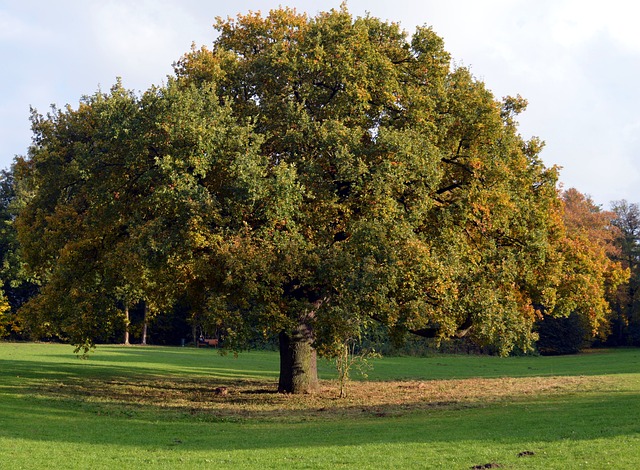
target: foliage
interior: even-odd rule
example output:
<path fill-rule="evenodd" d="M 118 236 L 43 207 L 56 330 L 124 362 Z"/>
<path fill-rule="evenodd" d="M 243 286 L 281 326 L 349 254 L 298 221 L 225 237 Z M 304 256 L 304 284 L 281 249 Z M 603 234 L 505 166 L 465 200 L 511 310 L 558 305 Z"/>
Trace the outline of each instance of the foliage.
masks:
<path fill-rule="evenodd" d="M 608 342 L 613 345 L 640 345 L 640 206 L 636 203 L 630 203 L 623 200 L 612 203 L 612 210 L 615 215 L 612 219 L 612 223 L 619 229 L 619 235 L 615 241 L 618 249 L 616 258 L 626 268 L 630 271 L 630 277 L 628 282 L 619 287 L 614 304 L 615 315 L 612 326 L 613 331 Z"/>
<path fill-rule="evenodd" d="M 38 286 L 37 280 L 29 276 L 23 264 L 14 221 L 23 201 L 20 197 L 20 189 L 17 185 L 13 169 L 9 169 L 0 171 L 0 277 L 1 281 L 0 286 L 2 311 L 0 323 L 5 334 L 9 334 L 15 338 L 21 337 L 21 326 L 16 314 L 17 310 L 31 297 L 37 292 Z"/>
<path fill-rule="evenodd" d="M 615 242 L 620 233 L 617 227 L 612 224 L 614 213 L 599 209 L 590 198 L 572 188 L 560 194 L 563 205 L 563 221 L 566 229 L 565 235 L 560 244 L 560 250 L 565 260 L 565 269 L 560 286 L 560 304 L 565 308 L 563 318 L 544 317 L 538 324 L 538 350 L 544 354 L 574 353 L 597 337 L 601 339 L 606 338 L 610 331 L 611 305 L 615 298 L 618 286 L 623 285 L 628 278 L 629 272 L 616 260 L 620 251 Z"/>
<path fill-rule="evenodd" d="M 7 318 L 7 314 L 10 310 L 10 307 L 1 290 L 0 293 L 0 338 L 8 335 L 11 330 L 12 325 L 10 319 Z"/>
<path fill-rule="evenodd" d="M 342 346 L 333 359 L 338 376 L 339 398 L 346 398 L 347 394 L 347 385 L 351 378 L 351 373 L 354 369 L 358 374 L 364 378 L 368 377 L 367 372 L 373 367 L 369 359 L 382 357 L 373 350 L 368 350 L 358 347 L 355 341 L 346 341 Z"/>
<path fill-rule="evenodd" d="M 212 156 L 208 163 L 221 167 L 225 162 L 215 156 L 243 153 L 241 127 L 222 124 L 225 113 L 214 96 L 201 90 L 178 89 L 173 81 L 166 89 L 150 89 L 141 99 L 124 90 L 118 82 L 108 94 L 100 93 L 85 98 L 78 109 L 55 110 L 46 117 L 34 113 L 32 118 L 35 137 L 29 158 L 17 162 L 22 181 L 33 194 L 16 220 L 25 261 L 35 274 L 46 280 L 40 294 L 24 306 L 23 315 L 26 323 L 35 334 L 54 334 L 77 343 L 89 342 L 122 324 L 122 307 L 143 301 L 152 312 L 171 308 L 175 297 L 184 293 L 186 279 L 192 278 L 185 258 L 194 262 L 201 242 L 197 227 L 215 217 L 214 202 L 194 180 L 206 176 L 203 154 Z M 222 178 L 221 171 L 213 171 L 210 179 Z"/>
<path fill-rule="evenodd" d="M 215 315 L 234 332 L 251 332 L 252 325 L 264 326 L 266 332 L 293 329 L 300 322 L 313 323 L 315 347 L 328 355 L 346 338 L 356 336 L 373 321 L 388 325 L 399 339 L 408 331 L 433 330 L 438 338 L 453 336 L 469 319 L 475 325 L 471 332 L 479 342 L 498 343 L 503 353 L 528 342 L 535 313 L 530 304 L 550 300 L 545 290 L 552 282 L 545 254 L 551 247 L 555 205 L 555 170 L 544 168 L 538 158 L 539 142 L 523 142 L 516 133 L 514 114 L 525 106 L 522 99 L 508 99 L 503 106 L 465 68 L 452 69 L 441 39 L 428 28 L 420 28 L 409 41 L 399 27 L 370 17 L 353 19 L 345 9 L 323 13 L 311 19 L 284 8 L 263 17 L 257 13 L 218 22 L 219 37 L 212 50 L 193 50 L 175 68 L 180 81 L 198 85 L 219 81 L 221 97 L 233 104 L 234 114 L 255 123 L 254 130 L 263 136 L 259 161 L 265 162 L 262 191 L 254 190 L 252 209 L 238 213 L 247 228 L 235 233 L 234 246 L 225 253 L 224 303 L 214 291 Z"/>
<path fill-rule="evenodd" d="M 55 335 L 81 345 L 123 327 L 123 307 L 143 302 L 153 316 L 172 309 L 179 299 L 193 307 L 191 318 L 223 332 L 226 347 L 239 349 L 256 337 L 280 337 L 285 373 L 305 375 L 304 380 L 280 382 L 282 391 L 307 391 L 314 382 L 315 350 L 332 357 L 348 338 L 358 337 L 375 322 L 386 326 L 397 343 L 409 332 L 439 339 L 466 335 L 482 345 L 494 345 L 502 355 L 517 347 L 526 351 L 536 337 L 531 328 L 542 313 L 562 316 L 578 310 L 597 331 L 606 320 L 601 258 L 582 255 L 583 239 L 566 233 L 555 187 L 557 171 L 541 164 L 539 139 L 524 141 L 517 131 L 516 116 L 527 104 L 520 96 L 499 101 L 467 69 L 453 66 L 440 38 L 428 27 L 418 28 L 411 38 L 396 25 L 368 16 L 354 19 L 344 7 L 310 18 L 287 8 L 217 21 L 218 36 L 211 49 L 194 49 L 175 64 L 175 77 L 139 97 L 117 84 L 109 91 L 83 98 L 78 108 L 55 109 L 46 116 L 32 113 L 34 141 L 27 158 L 17 161 L 15 170 L 26 197 L 16 223 L 25 261 L 33 275 L 44 281 L 41 291 L 21 309 L 25 324 L 34 334 Z"/>

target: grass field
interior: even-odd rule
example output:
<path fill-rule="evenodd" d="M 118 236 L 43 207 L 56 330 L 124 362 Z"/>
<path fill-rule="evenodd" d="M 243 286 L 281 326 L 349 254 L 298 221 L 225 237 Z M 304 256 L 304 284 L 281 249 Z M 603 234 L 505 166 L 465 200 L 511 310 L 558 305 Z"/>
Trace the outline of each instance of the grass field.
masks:
<path fill-rule="evenodd" d="M 640 468 L 640 349 L 608 351 L 565 357 L 521 357 L 507 358 L 451 356 L 385 358 L 376 360 L 368 381 L 352 382 L 348 399 L 337 399 L 336 376 L 329 364 L 320 364 L 322 384 L 319 394 L 299 397 L 275 394 L 278 360 L 276 353 L 255 352 L 223 357 L 209 349 L 101 346 L 86 361 L 76 357 L 69 345 L 0 343 L 0 469 L 31 468 L 93 469 L 132 468 L 463 468 L 484 467 L 524 469 Z"/>

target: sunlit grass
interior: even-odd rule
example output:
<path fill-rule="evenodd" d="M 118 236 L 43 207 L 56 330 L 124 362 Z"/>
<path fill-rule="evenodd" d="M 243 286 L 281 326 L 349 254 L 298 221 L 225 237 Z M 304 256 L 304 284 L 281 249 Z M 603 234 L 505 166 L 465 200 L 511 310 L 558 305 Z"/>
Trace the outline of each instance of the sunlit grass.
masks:
<path fill-rule="evenodd" d="M 71 347 L 62 345 L 0 343 L 0 468 L 197 468 L 213 466 L 220 468 L 462 468 L 495 463 L 504 468 L 639 468 L 640 460 L 640 351 L 634 349 L 558 358 L 506 358 L 450 356 L 423 358 L 385 358 L 376 361 L 370 380 L 351 384 L 349 398 L 339 401 L 331 365 L 321 364 L 322 391 L 317 395 L 297 397 L 275 394 L 278 360 L 276 352 L 256 352 L 224 357 L 209 349 L 102 346 L 86 361 L 73 356 Z M 214 392 L 224 386 L 225 394 Z"/>

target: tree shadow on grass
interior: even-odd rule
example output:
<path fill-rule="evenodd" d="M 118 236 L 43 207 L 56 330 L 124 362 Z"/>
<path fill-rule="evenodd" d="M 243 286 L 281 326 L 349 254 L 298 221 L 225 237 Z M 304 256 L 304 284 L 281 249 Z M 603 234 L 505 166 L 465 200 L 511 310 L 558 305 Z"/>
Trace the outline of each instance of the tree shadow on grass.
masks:
<path fill-rule="evenodd" d="M 277 394 L 275 379 L 241 379 L 247 372 L 226 370 L 229 376 L 171 375 L 155 367 L 95 361 L 89 364 L 72 358 L 54 363 L 10 360 L 0 364 L 0 447 L 15 442 L 27 442 L 40 449 L 59 449 L 69 445 L 84 452 L 104 452 L 105 447 L 115 453 L 164 450 L 189 455 L 261 451 L 268 454 L 274 450 L 308 457 L 308 452 L 352 453 L 353 449 L 365 447 L 378 454 L 394 446 L 400 448 L 443 449 L 451 455 L 451 449 L 467 449 L 469 442 L 487 450 L 500 445 L 523 451 L 530 449 L 530 443 L 574 442 L 623 437 L 631 442 L 640 432 L 639 394 L 634 390 L 633 379 L 625 385 L 618 379 L 592 377 L 572 378 L 481 379 L 475 380 L 352 384 L 353 398 L 337 401 L 335 383 L 324 382 L 324 390 L 318 395 L 300 397 Z M 486 463 L 472 452 L 467 461 L 476 464 Z M 512 386 L 513 392 L 499 397 L 499 391 Z"/>
<path fill-rule="evenodd" d="M 371 361 L 374 367 L 368 376 L 374 380 L 394 380 L 417 379 L 425 380 L 476 377 L 496 378 L 501 377 L 566 376 L 623 374 L 636 373 L 640 365 L 640 348 L 630 348 L 567 356 L 541 357 L 501 357 L 435 355 L 431 357 L 387 357 Z M 253 351 L 241 352 L 237 358 L 230 354 L 222 357 L 217 349 L 203 349 L 172 347 L 101 345 L 84 362 L 88 364 L 108 364 L 117 363 L 135 369 L 154 369 L 194 375 L 213 375 L 230 376 L 229 372 L 245 373 L 252 377 L 276 377 L 278 367 L 278 353 L 273 351 Z M 322 378 L 335 377 L 335 370 L 328 361 L 319 361 L 319 370 Z M 72 354 L 42 353 L 43 357 L 65 362 L 76 359 Z M 62 345 L 51 345 L 58 347 L 57 352 Z"/>
<path fill-rule="evenodd" d="M 527 445 L 530 441 L 585 440 L 637 434 L 640 430 L 640 415 L 637 404 L 640 397 L 639 393 L 601 393 L 582 396 L 564 396 L 536 400 L 488 405 L 459 403 L 454 406 L 436 403 L 431 409 L 413 408 L 408 403 L 403 413 L 390 406 L 357 407 L 364 417 L 343 419 L 334 414 L 324 419 L 315 415 L 322 410 L 297 415 L 299 419 L 261 420 L 259 412 L 250 419 L 246 416 L 172 409 L 151 409 L 148 405 L 123 407 L 106 404 L 38 397 L 22 398 L 4 397 L 0 406 L 0 417 L 3 423 L 0 433 L 1 438 L 36 441 L 81 443 L 127 447 L 166 446 L 178 438 L 182 446 L 191 450 L 263 449 L 276 447 L 349 446 L 377 443 L 424 443 L 470 441 L 487 441 Z"/>
<path fill-rule="evenodd" d="M 507 448 L 514 459 L 517 452 L 528 451 L 532 442 L 542 446 L 534 449 L 541 469 L 544 463 L 539 449 L 552 443 L 605 442 L 604 446 L 618 445 L 623 453 L 637 442 L 640 424 L 636 378 L 568 377 L 559 379 L 559 388 L 527 389 L 538 380 L 549 386 L 551 378 L 497 379 L 396 383 L 394 390 L 386 389 L 389 383 L 379 381 L 380 393 L 390 399 L 376 402 L 369 383 L 353 384 L 354 398 L 342 401 L 336 399 L 335 383 L 324 383 L 326 390 L 317 396 L 297 397 L 275 394 L 275 377 L 267 379 L 257 373 L 253 380 L 242 379 L 250 375 L 232 360 L 209 370 L 209 364 L 183 370 L 184 353 L 178 349 L 168 370 L 158 366 L 158 357 L 148 357 L 150 351 L 121 349 L 131 361 L 120 361 L 115 357 L 86 361 L 62 354 L 52 362 L 31 360 L 0 360 L 0 455 L 13 448 L 38 449 L 48 460 L 50 451 L 70 448 L 82 453 L 94 453 L 92 463 L 105 462 L 102 452 L 118 455 L 169 451 L 188 462 L 189 456 L 212 453 L 214 462 L 228 452 L 269 455 L 275 450 L 281 458 L 270 466 L 290 464 L 292 455 L 306 465 L 310 455 L 325 456 L 350 456 L 358 449 L 367 449 L 369 465 L 389 454 L 389 449 L 411 449 L 399 453 L 413 466 L 415 449 L 451 456 L 465 454 L 464 468 L 491 461 L 477 455 L 477 449 Z M 514 384 L 526 385 L 517 393 L 496 398 L 491 390 L 501 390 Z M 33 463 L 30 450 L 10 451 L 19 460 Z M 456 389 L 486 390 L 476 395 L 471 393 L 450 397 Z M 187 356 L 190 361 L 204 359 L 214 350 Z M 423 397 L 410 395 L 417 389 L 424 393 Z M 426 393 L 422 386 L 433 388 Z"/>
<path fill-rule="evenodd" d="M 150 361 L 148 366 L 137 364 L 133 366 L 127 363 L 119 364 L 115 361 L 85 360 L 71 356 L 64 356 L 62 361 L 56 362 L 37 362 L 25 360 L 6 360 L 0 359 L 0 379 L 4 385 L 17 385 L 25 383 L 28 379 L 37 379 L 94 378 L 101 380 L 120 377 L 153 377 L 171 375 L 189 378 L 193 377 L 210 379 L 225 378 L 237 378 L 241 377 L 262 379 L 271 377 L 277 378 L 277 370 L 262 370 L 256 369 L 254 364 L 248 363 L 237 363 L 231 358 L 211 364 L 203 364 L 198 367 L 188 367 L 178 362 L 173 369 L 163 368 L 162 362 L 155 367 Z"/>

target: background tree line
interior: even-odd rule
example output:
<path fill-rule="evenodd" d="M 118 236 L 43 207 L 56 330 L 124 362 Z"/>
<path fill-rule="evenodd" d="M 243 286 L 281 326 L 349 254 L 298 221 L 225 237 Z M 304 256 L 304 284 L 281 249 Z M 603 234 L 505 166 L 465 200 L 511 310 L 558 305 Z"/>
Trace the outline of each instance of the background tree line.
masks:
<path fill-rule="evenodd" d="M 9 309 L 2 316 L 6 335 L 57 338 L 82 346 L 121 339 L 137 319 L 143 327 L 131 332 L 144 342 L 149 324 L 154 343 L 170 342 L 205 331 L 221 335 L 227 348 L 241 348 L 252 342 L 277 342 L 281 356 L 280 391 L 303 392 L 315 387 L 315 355 L 336 356 L 347 343 L 371 338 L 381 327 L 389 341 L 399 345 L 411 334 L 439 341 L 461 337 L 502 354 L 529 349 L 568 325 L 584 340 L 615 338 L 617 344 L 634 342 L 637 227 L 633 225 L 635 206 L 620 202 L 608 213 L 576 191 L 557 192 L 557 168 L 546 168 L 538 157 L 543 145 L 538 139 L 524 140 L 517 132 L 516 117 L 527 105 L 520 96 L 497 100 L 465 67 L 454 67 L 441 39 L 426 26 L 409 37 L 398 25 L 370 17 L 353 18 L 345 7 L 310 18 L 287 9 L 217 21 L 218 37 L 211 48 L 193 49 L 175 64 L 175 74 L 164 84 L 137 96 L 117 82 L 110 91 L 83 97 L 78 108 L 53 109 L 46 115 L 32 112 L 33 142 L 28 154 L 2 174 L 2 276 Z"/>

